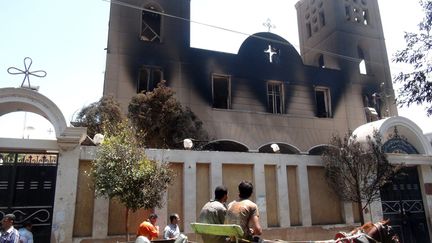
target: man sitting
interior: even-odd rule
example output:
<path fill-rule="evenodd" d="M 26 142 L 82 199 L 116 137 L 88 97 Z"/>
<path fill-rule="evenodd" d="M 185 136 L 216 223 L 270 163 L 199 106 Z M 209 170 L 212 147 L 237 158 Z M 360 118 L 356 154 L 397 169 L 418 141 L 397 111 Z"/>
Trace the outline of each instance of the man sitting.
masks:
<path fill-rule="evenodd" d="M 232 202 L 228 206 L 227 213 L 225 219 L 225 223 L 230 224 L 235 224 L 239 225 L 243 230 L 244 234 L 243 238 L 247 240 L 252 240 L 254 235 L 262 235 L 262 230 L 259 221 L 259 213 L 257 205 L 249 199 L 253 192 L 253 186 L 251 182 L 247 181 L 243 181 L 238 185 L 239 194 L 239 198 Z"/>
<path fill-rule="evenodd" d="M 206 203 L 201 210 L 198 222 L 202 223 L 213 224 L 223 224 L 225 220 L 226 208 L 225 203 L 227 200 L 228 189 L 224 186 L 217 186 L 214 193 L 216 197 L 212 200 Z M 202 237 L 204 243 L 219 243 L 224 242 L 226 237 L 222 236 L 205 235 L 205 233 Z"/>
<path fill-rule="evenodd" d="M 144 240 L 144 242 L 150 241 L 158 237 L 159 235 L 159 226 L 157 225 L 156 224 L 158 216 L 155 214 L 150 214 L 148 220 L 144 221 L 140 224 L 138 229 L 137 232 L 137 240 L 141 240 L 140 241 Z M 144 236 L 147 240 L 143 239 Z"/>

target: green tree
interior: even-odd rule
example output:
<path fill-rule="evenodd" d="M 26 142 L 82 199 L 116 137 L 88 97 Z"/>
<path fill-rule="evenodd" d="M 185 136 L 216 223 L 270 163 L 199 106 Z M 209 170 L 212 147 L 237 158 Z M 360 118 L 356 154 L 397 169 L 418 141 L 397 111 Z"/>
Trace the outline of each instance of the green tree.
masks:
<path fill-rule="evenodd" d="M 112 199 L 113 198 L 118 199 L 126 208 L 126 225 L 127 239 L 129 242 L 129 222 L 128 218 L 130 209 L 134 212 L 140 208 L 149 209 L 162 206 L 163 195 L 171 181 L 173 173 L 169 168 L 168 163 L 151 161 L 146 157 L 144 149 L 140 145 L 136 138 L 133 128 L 125 122 L 121 122 L 117 127 L 115 134 L 107 133 L 103 142 L 98 148 L 95 159 L 92 164 L 92 168 L 90 174 L 94 182 L 96 195 Z"/>
<path fill-rule="evenodd" d="M 76 118 L 71 124 L 77 127 L 87 127 L 87 133 L 89 137 L 93 138 L 95 134 L 100 133 L 112 132 L 123 119 L 123 118 L 119 103 L 111 96 L 104 96 L 97 102 L 95 102 L 81 109 Z"/>
<path fill-rule="evenodd" d="M 128 116 L 137 131 L 139 131 L 138 135 L 139 139 L 143 141 L 147 147 L 160 148 L 178 148 L 182 146 L 183 139 L 188 138 L 192 138 L 198 140 L 208 140 L 207 134 L 203 128 L 202 123 L 196 115 L 188 108 L 183 108 L 179 101 L 174 96 L 174 91 L 165 85 L 165 82 L 160 82 L 157 87 L 152 91 L 140 93 L 132 97 L 129 107 Z"/>
<path fill-rule="evenodd" d="M 372 137 L 368 136 L 365 143 L 358 142 L 355 136 L 348 133 L 342 138 L 337 135 L 332 136 L 329 148 L 325 150 L 322 156 L 325 168 L 325 174 L 327 182 L 339 197 L 342 201 L 354 202 L 358 204 L 358 208 L 361 224 L 364 224 L 363 211 L 369 204 L 380 198 L 380 189 L 396 175 L 403 165 L 393 165 L 387 160 L 387 156 L 382 150 L 382 137 L 376 130 Z"/>
<path fill-rule="evenodd" d="M 419 29 L 418 33 L 406 32 L 404 36 L 407 45 L 404 49 L 397 52 L 394 56 L 393 61 L 400 63 L 406 63 L 412 65 L 414 71 L 400 72 L 395 78 L 395 82 L 400 82 L 402 86 L 399 91 L 399 96 L 398 101 L 400 105 L 422 104 L 426 105 L 428 116 L 432 115 L 432 82 L 430 74 L 432 70 L 432 60 L 429 55 L 429 52 L 432 48 L 432 38 L 431 34 L 432 22 L 432 0 L 421 0 L 419 4 L 423 7 L 424 16 L 423 20 L 418 24 Z"/>

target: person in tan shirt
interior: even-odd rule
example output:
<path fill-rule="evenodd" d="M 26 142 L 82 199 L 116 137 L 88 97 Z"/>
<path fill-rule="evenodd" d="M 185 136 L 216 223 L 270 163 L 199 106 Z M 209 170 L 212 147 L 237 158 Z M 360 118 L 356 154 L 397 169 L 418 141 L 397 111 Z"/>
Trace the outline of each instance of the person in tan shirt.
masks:
<path fill-rule="evenodd" d="M 247 181 L 241 181 L 238 187 L 239 193 L 239 198 L 234 201 L 229 203 L 225 219 L 225 224 L 235 224 L 240 225 L 244 232 L 243 238 L 248 240 L 252 240 L 254 235 L 262 235 L 262 229 L 259 222 L 259 211 L 257 205 L 249 199 L 253 192 L 253 186 L 251 182 Z"/>

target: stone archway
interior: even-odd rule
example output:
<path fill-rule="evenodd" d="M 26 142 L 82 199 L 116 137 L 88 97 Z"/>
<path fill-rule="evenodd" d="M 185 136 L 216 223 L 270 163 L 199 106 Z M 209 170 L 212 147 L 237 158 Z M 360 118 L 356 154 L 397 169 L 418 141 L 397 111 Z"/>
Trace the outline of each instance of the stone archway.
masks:
<path fill-rule="evenodd" d="M 432 186 L 431 180 L 432 172 L 430 165 L 432 150 L 431 145 L 422 131 L 414 122 L 407 118 L 398 116 L 399 117 L 392 117 L 369 123 L 363 125 L 354 130 L 353 135 L 357 136 L 358 141 L 362 142 L 366 141 L 367 136 L 372 136 L 374 130 L 378 131 L 383 137 L 383 148 L 389 152 L 389 160 L 396 163 L 404 163 L 407 167 L 403 169 L 404 173 L 397 177 L 393 178 L 392 182 L 381 189 L 381 202 L 374 203 L 375 212 L 378 218 L 390 218 L 392 226 L 405 241 L 412 241 L 415 239 L 419 242 L 429 242 L 429 235 L 431 235 L 429 219 L 432 211 L 432 200 L 425 188 Z"/>
<path fill-rule="evenodd" d="M 17 111 L 26 111 L 34 113 L 46 118 L 54 126 L 55 132 L 57 137 L 61 136 L 65 130 L 67 126 L 65 119 L 62 113 L 58 107 L 49 99 L 43 95 L 37 92 L 28 89 L 22 88 L 2 88 L 0 91 L 0 116 L 6 114 Z"/>
<path fill-rule="evenodd" d="M 368 136 L 372 135 L 374 130 L 376 130 L 382 135 L 384 140 L 383 143 L 387 138 L 384 136 L 393 132 L 394 127 L 397 127 L 399 134 L 407 139 L 409 143 L 415 147 L 419 154 L 432 155 L 432 148 L 425 135 L 423 134 L 421 129 L 414 122 L 407 118 L 399 116 L 395 117 L 391 117 L 373 122 L 364 124 L 353 131 L 353 135 L 356 135 L 359 142 L 365 142 Z"/>
<path fill-rule="evenodd" d="M 68 127 L 65 119 L 61 111 L 56 104 L 45 96 L 35 91 L 24 88 L 0 88 L 0 116 L 6 114 L 17 111 L 22 111 L 31 112 L 40 115 L 45 118 L 53 125 L 57 140 L 53 141 L 24 139 L 0 138 L 0 149 L 12 151 L 35 151 L 43 151 L 54 150 L 58 151 L 57 171 L 53 173 L 56 178 L 54 199 L 52 213 L 51 242 L 71 242 L 75 208 L 76 194 L 80 149 L 80 144 L 85 138 L 86 132 L 86 128 L 74 127 Z"/>

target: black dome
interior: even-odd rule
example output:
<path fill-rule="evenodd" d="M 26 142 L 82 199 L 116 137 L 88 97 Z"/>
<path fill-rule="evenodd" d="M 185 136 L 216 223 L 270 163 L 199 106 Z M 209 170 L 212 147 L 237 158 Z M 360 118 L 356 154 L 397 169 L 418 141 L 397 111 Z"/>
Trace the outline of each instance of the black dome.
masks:
<path fill-rule="evenodd" d="M 268 32 L 260 32 L 248 37 L 242 44 L 238 52 L 239 57 L 246 60 L 261 63 L 270 63 L 269 53 L 264 52 L 270 49 L 270 50 L 275 53 L 272 57 L 272 63 L 283 66 L 287 65 L 292 66 L 303 65 L 302 59 L 297 51 L 288 41 L 281 37 L 275 34 Z"/>

